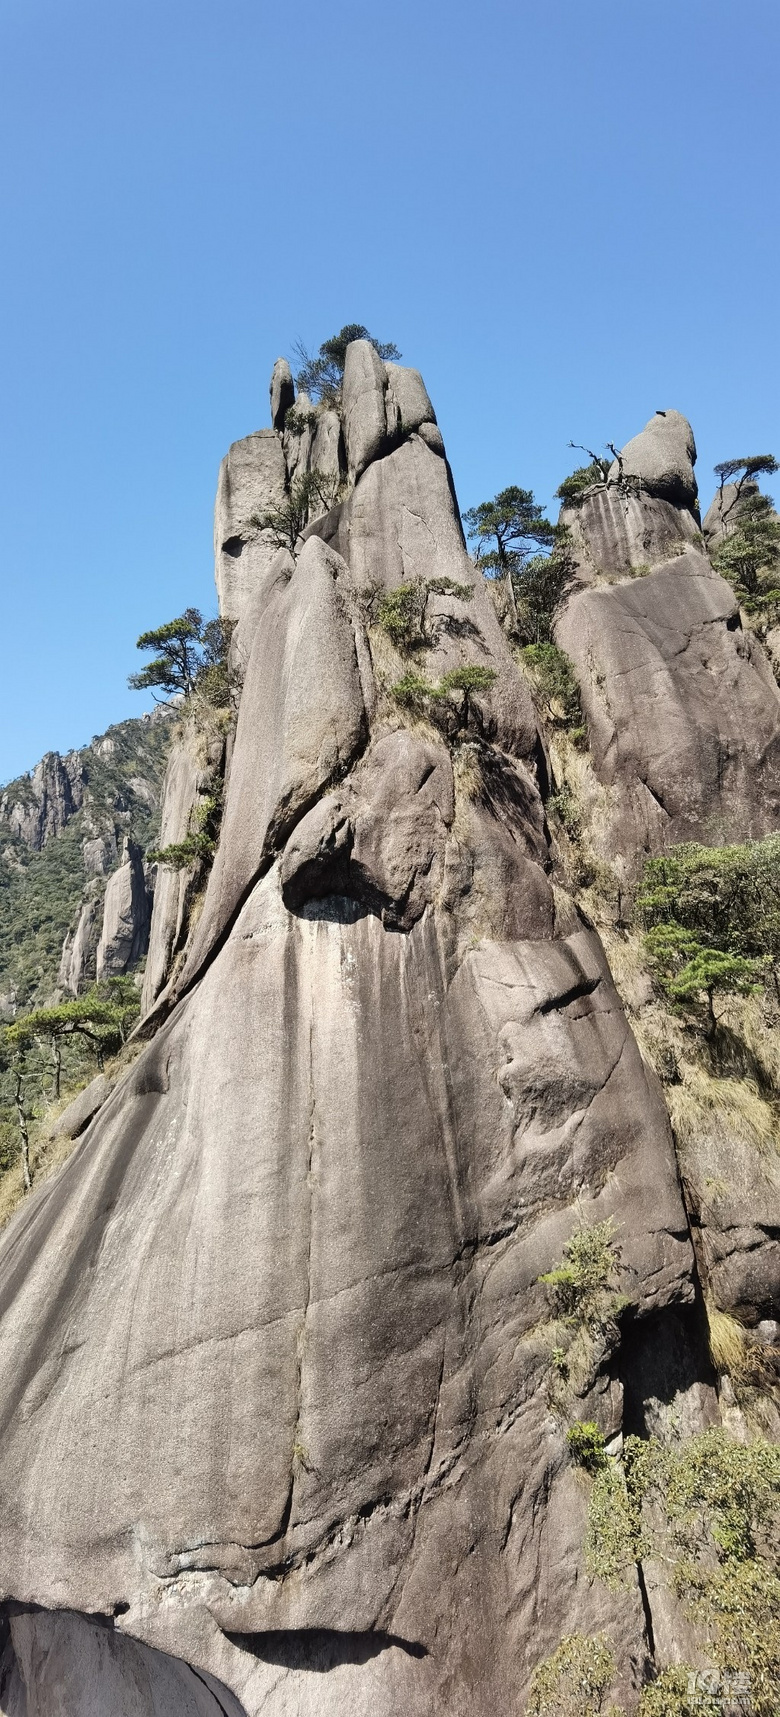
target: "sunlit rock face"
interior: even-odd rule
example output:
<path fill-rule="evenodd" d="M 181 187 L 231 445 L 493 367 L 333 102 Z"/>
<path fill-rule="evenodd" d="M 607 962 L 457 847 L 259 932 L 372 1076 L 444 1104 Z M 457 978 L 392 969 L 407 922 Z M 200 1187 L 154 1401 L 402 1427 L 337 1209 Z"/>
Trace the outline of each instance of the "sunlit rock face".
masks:
<path fill-rule="evenodd" d="M 684 1326 L 694 1299 L 694 1263 L 665 1106 L 631 1035 L 598 938 L 551 876 L 545 759 L 532 703 L 480 575 L 466 554 L 451 477 L 423 381 L 359 343 L 348 352 L 342 407 L 324 442 L 346 485 L 291 552 L 257 548 L 254 581 L 219 585 L 241 635 L 245 678 L 228 772 L 220 846 L 186 955 L 157 1001 L 156 1033 L 104 1103 L 63 1169 L 23 1206 L 0 1245 L 0 1411 L 2 1418 L 0 1584 L 9 1606 L 1 1709 L 11 1717 L 244 1713 L 249 1717 L 485 1717 L 521 1709 L 531 1669 L 569 1631 L 606 1629 L 622 1668 L 618 1694 L 632 1707 L 649 1647 L 648 1616 L 636 1581 L 616 1593 L 584 1576 L 585 1496 L 551 1403 L 550 1271 L 576 1226 L 615 1217 L 627 1308 L 595 1348 L 576 1414 L 619 1434 L 625 1389 L 638 1413 L 647 1393 L 641 1330 Z M 404 665 L 376 624 L 376 594 L 415 576 L 453 581 L 429 596 L 418 670 L 434 681 L 455 667 L 486 667 L 494 677 L 425 722 L 391 696 Z M 227 521 L 246 549 L 267 499 L 319 442 L 277 427 L 223 470 L 218 505 L 220 556 Z M 682 1344 L 666 1400 L 705 1399 L 701 1353 Z M 572 607 L 651 588 L 651 579 L 578 592 Z M 276 369 L 275 422 L 280 421 L 288 378 Z M 681 556 L 659 576 L 686 579 Z M 730 650 L 736 636 L 711 597 Z"/>
<path fill-rule="evenodd" d="M 780 817 L 780 693 L 768 660 L 756 637 L 743 632 L 734 591 L 713 569 L 699 525 L 693 467 L 695 446 L 689 424 L 678 412 L 659 413 L 625 448 L 606 479 L 562 510 L 561 520 L 570 528 L 577 580 L 556 626 L 556 640 L 576 667 L 595 775 L 607 792 L 594 833 L 600 851 L 621 865 L 629 882 L 635 879 L 643 858 L 672 843 L 693 840 L 706 844 L 761 837 L 777 827 Z"/>

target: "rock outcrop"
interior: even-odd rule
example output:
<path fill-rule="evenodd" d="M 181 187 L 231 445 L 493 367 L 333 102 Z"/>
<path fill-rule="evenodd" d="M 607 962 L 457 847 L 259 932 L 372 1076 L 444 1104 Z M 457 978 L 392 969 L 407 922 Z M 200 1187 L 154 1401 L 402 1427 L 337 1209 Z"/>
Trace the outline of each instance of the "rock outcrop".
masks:
<path fill-rule="evenodd" d="M 22 1605 L 113 1617 L 116 1632 L 218 1679 L 247 1713 L 305 1710 L 309 1670 L 317 1667 L 317 1711 L 427 1716 L 517 1708 L 531 1665 L 571 1622 L 609 1626 L 638 1667 L 647 1648 L 639 1589 L 605 1596 L 579 1579 L 582 1504 L 548 1400 L 547 1292 L 539 1280 L 578 1221 L 614 1215 L 624 1237 L 625 1285 L 638 1320 L 692 1302 L 694 1265 L 665 1110 L 631 1037 L 598 940 L 551 882 L 535 711 L 461 534 L 452 483 L 427 395 L 416 373 L 389 369 L 363 341 L 347 353 L 343 438 L 354 486 L 292 556 L 258 565 L 251 635 L 218 853 L 170 1014 L 58 1176 L 19 1216 L 0 1253 L 5 1589 Z M 393 657 L 371 625 L 370 593 L 420 574 L 475 588 L 471 601 L 432 593 L 422 668 L 432 681 L 452 666 L 488 668 L 493 677 L 439 727 L 406 718 L 392 695 Z M 220 481 L 219 520 L 240 467 L 246 518 L 271 467 L 232 452 Z M 592 1378 L 592 1409 L 611 1436 L 620 1424 L 620 1387 L 608 1369 Z M 39 1449 L 57 1437 L 57 1473 L 33 1460 L 21 1424 L 34 1401 Z M 549 1557 L 557 1568 L 554 1600 L 539 1601 Z"/>
<path fill-rule="evenodd" d="M 151 1008 L 170 977 L 176 960 L 183 950 L 189 922 L 189 914 L 198 880 L 199 867 L 197 859 L 188 865 L 174 865 L 161 862 L 157 866 L 141 1007 L 144 1015 Z M 205 744 L 191 721 L 183 729 L 172 748 L 163 786 L 160 849 L 179 845 L 187 839 L 199 806 L 213 785 L 213 769 L 209 768 Z M 216 762 L 221 763 L 222 744 Z"/>
<path fill-rule="evenodd" d="M 58 986 L 75 997 L 91 977 L 95 976 L 96 957 L 102 924 L 102 899 L 93 891 L 83 900 L 74 930 L 66 934 L 63 946 L 58 975 Z"/>
<path fill-rule="evenodd" d="M 169 971 L 182 925 L 174 891 L 160 912 L 149 1041 L 98 1111 L 60 1172 L 27 1201 L 0 1243 L 0 1583 L 9 1608 L 2 1683 L 7 1717 L 93 1717 L 110 1710 L 136 1717 L 343 1717 L 485 1717 L 522 1710 L 532 1668 L 568 1633 L 606 1631 L 620 1666 L 614 1695 L 631 1711 L 656 1645 L 647 1583 L 633 1565 L 620 1590 L 588 1578 L 583 1555 L 586 1502 L 554 1403 L 554 1364 L 574 1341 L 544 1280 L 576 1229 L 612 1218 L 620 1248 L 622 1298 L 589 1345 L 574 1410 L 613 1443 L 624 1430 L 682 1418 L 698 1430 L 716 1411 L 700 1326 L 697 1268 L 662 1089 L 639 1055 L 598 937 L 559 880 L 543 802 L 550 783 L 534 707 L 478 569 L 467 557 L 444 446 L 422 380 L 358 341 L 348 349 L 342 403 L 292 431 L 278 429 L 287 377 L 275 367 L 274 428 L 233 447 L 219 477 L 217 581 L 225 612 L 238 619 L 245 673 L 215 861 L 181 969 Z M 703 791 L 714 791 L 716 826 L 759 825 L 773 794 L 778 700 L 696 539 L 691 438 L 675 413 L 630 451 L 632 517 L 608 564 L 606 515 L 627 502 L 621 477 L 578 508 L 580 587 L 571 595 L 560 633 L 581 674 L 596 769 L 612 791 L 614 829 L 632 856 L 693 826 Z M 397 686 L 411 665 L 377 623 L 377 595 L 413 578 L 433 580 L 413 667 L 424 690 L 453 669 L 482 669 L 474 684 L 408 706 Z M 347 486 L 289 550 L 271 547 L 251 520 L 325 449 Z M 656 824 L 638 809 L 634 773 L 647 748 L 646 777 L 672 800 L 671 756 L 682 757 L 687 799 Z M 137 933 L 132 898 L 141 872 L 130 848 L 107 893 L 117 948 Z M 165 838 L 184 832 L 196 789 L 194 763 L 181 752 L 168 767 Z M 626 576 L 641 531 L 654 567 L 644 578 Z M 667 1370 L 646 1361 L 649 1344 L 669 1344 Z M 662 1570 L 654 1590 L 660 1639 L 667 1593 Z M 642 737 L 652 685 L 662 714 Z M 727 675 L 735 710 L 722 712 Z"/>
<path fill-rule="evenodd" d="M 154 846 L 159 826 L 160 794 L 173 726 L 173 711 L 162 704 L 151 714 L 119 723 L 89 745 L 62 757 L 50 752 L 30 774 L 6 786 L 0 799 L 0 992 L 15 995 L 16 1011 L 50 1001 L 58 988 L 74 995 L 94 979 L 97 945 L 100 938 L 105 881 L 117 867 L 125 835 L 144 849 Z"/>
<path fill-rule="evenodd" d="M 706 843 L 763 836 L 780 821 L 780 695 L 769 662 L 756 638 L 742 630 L 734 591 L 711 567 L 694 511 L 696 489 L 690 460 L 696 455 L 690 425 L 677 413 L 659 414 L 626 448 L 611 469 L 608 482 L 590 489 L 577 505 L 564 507 L 560 519 L 570 527 L 578 581 L 556 626 L 556 639 L 576 668 L 595 773 L 607 792 L 593 840 L 604 856 L 617 856 L 630 883 L 644 857 L 674 842 L 697 840 Z"/>
<path fill-rule="evenodd" d="M 50 1138 L 76 1138 L 82 1133 L 106 1100 L 112 1088 L 111 1081 L 101 1072 L 76 1095 L 57 1118 L 50 1129 Z"/>
<path fill-rule="evenodd" d="M 0 818 L 23 843 L 34 851 L 40 851 L 47 841 L 60 835 L 83 801 L 84 779 L 79 752 L 63 758 L 56 752 L 46 753 L 31 775 L 9 785 L 0 799 Z"/>
<path fill-rule="evenodd" d="M 141 848 L 126 838 L 124 842 L 120 867 L 109 878 L 105 894 L 102 926 L 96 961 L 98 980 L 125 974 L 144 955 L 148 945 L 150 914 L 149 888 Z"/>

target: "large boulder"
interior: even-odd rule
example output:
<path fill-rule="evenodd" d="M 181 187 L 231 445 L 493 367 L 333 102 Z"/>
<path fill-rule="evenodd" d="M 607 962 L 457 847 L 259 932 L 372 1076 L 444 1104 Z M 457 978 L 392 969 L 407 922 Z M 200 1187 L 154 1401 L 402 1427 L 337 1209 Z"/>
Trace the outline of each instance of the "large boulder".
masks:
<path fill-rule="evenodd" d="M 49 1137 L 75 1139 L 82 1133 L 106 1100 L 112 1088 L 112 1084 L 104 1073 L 100 1073 L 75 1096 L 49 1128 Z"/>
<path fill-rule="evenodd" d="M 693 468 L 696 461 L 696 447 L 691 425 L 683 415 L 676 411 L 657 411 L 640 433 L 625 444 L 618 459 L 613 462 L 608 475 L 608 483 L 624 482 L 633 479 L 654 496 L 684 507 L 693 508 L 697 506 L 698 491 Z"/>
<path fill-rule="evenodd" d="M 623 450 L 620 469 L 613 465 L 607 486 L 595 486 L 560 515 L 569 529 L 576 581 L 555 625 L 556 642 L 573 662 L 579 684 L 593 765 L 604 794 L 591 808 L 589 833 L 595 849 L 632 885 L 646 855 L 680 841 L 717 842 L 761 837 L 776 827 L 780 813 L 780 694 L 767 658 L 756 638 L 742 630 L 737 602 L 731 587 L 714 572 L 695 513 L 694 444 L 689 424 L 678 412 L 659 413 Z"/>
<path fill-rule="evenodd" d="M 45 1611 L 17 1607 L 9 1618 L 7 1636 L 0 1660 L 0 1695 L 3 1717 L 87 1717 L 244 1717 L 241 1708 L 228 1690 L 175 1659 L 116 1633 L 107 1623 L 62 1610 Z"/>

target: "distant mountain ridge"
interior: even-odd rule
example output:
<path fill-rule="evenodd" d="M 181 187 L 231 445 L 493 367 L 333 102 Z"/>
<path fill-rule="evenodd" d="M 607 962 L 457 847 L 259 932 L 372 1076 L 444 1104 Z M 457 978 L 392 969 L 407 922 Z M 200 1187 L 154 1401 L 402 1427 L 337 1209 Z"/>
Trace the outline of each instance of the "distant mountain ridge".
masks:
<path fill-rule="evenodd" d="M 65 939 L 75 929 L 84 901 L 101 902 L 107 877 L 121 866 L 124 838 L 144 850 L 153 845 L 159 833 L 161 791 L 176 711 L 162 704 L 153 712 L 115 724 L 87 745 L 63 756 L 49 751 L 32 770 L 7 784 L 0 794 L 0 1014 L 7 1017 L 47 998 L 57 987 Z"/>

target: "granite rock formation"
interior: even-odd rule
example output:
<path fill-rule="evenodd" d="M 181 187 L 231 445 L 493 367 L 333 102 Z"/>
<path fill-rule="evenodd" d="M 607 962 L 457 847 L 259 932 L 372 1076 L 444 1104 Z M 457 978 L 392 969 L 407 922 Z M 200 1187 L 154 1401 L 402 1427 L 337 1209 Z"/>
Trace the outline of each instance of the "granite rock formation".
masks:
<path fill-rule="evenodd" d="M 63 757 L 51 752 L 30 773 L 7 785 L 0 796 L 0 993 L 12 995 L 14 1013 L 51 1000 L 58 989 L 73 995 L 94 981 L 106 883 L 119 864 L 125 835 L 145 850 L 154 845 L 159 826 L 160 794 L 175 719 L 170 708 L 161 704 L 153 713 L 117 724 L 88 745 Z"/>
<path fill-rule="evenodd" d="M 150 918 L 150 891 L 142 851 L 135 843 L 125 837 L 120 866 L 110 877 L 105 894 L 101 935 L 96 958 L 98 980 L 123 975 L 147 952 Z"/>
<path fill-rule="evenodd" d="M 443 441 L 421 378 L 357 341 L 348 349 L 342 400 L 288 431 L 289 381 L 277 364 L 271 386 L 274 427 L 233 446 L 220 472 L 215 539 L 219 599 L 238 626 L 244 675 L 218 851 L 182 963 L 171 966 L 183 922 L 174 890 L 160 915 L 145 1045 L 56 1176 L 26 1202 L 0 1243 L 0 1410 L 2 1425 L 0 1584 L 7 1608 L 0 1706 L 6 1716 L 217 1717 L 468 1717 L 521 1711 L 532 1668 L 572 1629 L 607 1631 L 620 1666 L 615 1693 L 630 1711 L 654 1648 L 652 1603 L 639 1569 L 616 1591 L 585 1576 L 585 1497 L 550 1399 L 551 1291 L 541 1280 L 577 1227 L 615 1219 L 625 1306 L 596 1344 L 576 1408 L 609 1438 L 666 1412 L 703 1427 L 718 1410 L 700 1332 L 697 1268 L 662 1091 L 634 1041 L 599 939 L 559 880 L 544 807 L 550 779 L 534 706 L 480 573 L 467 556 Z M 581 677 L 596 770 L 612 791 L 613 832 L 631 858 L 692 826 L 706 790 L 718 829 L 764 827 L 773 813 L 779 697 L 698 544 L 689 427 L 670 412 L 626 450 L 625 470 L 577 509 L 581 578 L 560 626 Z M 424 720 L 392 695 L 408 665 L 375 622 L 377 595 L 413 577 L 452 582 L 429 591 L 416 668 L 432 684 L 452 668 L 481 667 L 494 676 Z M 326 460 L 344 485 L 333 506 L 311 516 L 293 555 L 251 521 Z M 163 827 L 184 831 L 197 785 L 184 754 L 170 764 Z M 668 725 L 687 780 L 686 806 L 673 802 Z M 651 1340 L 676 1354 L 665 1383 L 644 1358 Z M 640 531 L 653 569 L 638 579 L 626 572 Z M 712 661 L 722 679 L 714 715 L 704 693 Z M 663 718 L 642 734 L 651 683 Z M 610 563 L 607 515 L 621 518 Z M 736 712 L 723 714 L 725 674 Z"/>
<path fill-rule="evenodd" d="M 604 485 L 595 485 L 560 515 L 572 534 L 578 582 L 557 623 L 556 639 L 576 667 L 595 775 L 606 791 L 594 837 L 599 852 L 618 857 L 629 882 L 644 857 L 676 841 L 697 840 L 705 843 L 761 837 L 780 822 L 780 693 L 768 659 L 756 638 L 742 629 L 734 591 L 712 568 L 699 525 L 692 463 L 696 452 L 689 424 L 677 412 L 660 413 L 626 446 Z"/>

